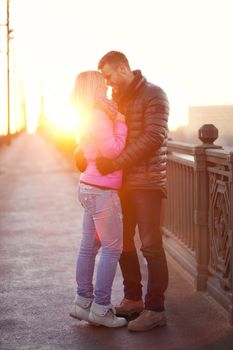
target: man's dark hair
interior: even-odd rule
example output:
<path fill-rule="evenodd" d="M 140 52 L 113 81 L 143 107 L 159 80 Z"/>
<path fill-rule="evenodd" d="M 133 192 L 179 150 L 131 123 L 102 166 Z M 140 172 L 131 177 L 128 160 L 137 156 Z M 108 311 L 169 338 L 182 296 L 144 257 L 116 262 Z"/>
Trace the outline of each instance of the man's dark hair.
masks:
<path fill-rule="evenodd" d="M 101 70 L 107 62 L 107 64 L 110 64 L 118 65 L 121 63 L 125 64 L 130 70 L 130 66 L 127 57 L 122 53 L 118 51 L 110 51 L 101 58 L 98 64 L 98 70 Z"/>

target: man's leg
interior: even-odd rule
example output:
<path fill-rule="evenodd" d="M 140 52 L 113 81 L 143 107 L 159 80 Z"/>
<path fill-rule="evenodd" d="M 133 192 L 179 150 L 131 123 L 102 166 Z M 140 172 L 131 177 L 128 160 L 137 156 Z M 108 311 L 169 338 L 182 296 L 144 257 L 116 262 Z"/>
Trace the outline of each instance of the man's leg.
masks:
<path fill-rule="evenodd" d="M 135 312 L 139 312 L 143 309 L 142 296 L 142 292 L 141 275 L 139 262 L 135 245 L 134 240 L 136 224 L 136 220 L 134 204 L 132 201 L 131 191 L 121 191 L 120 194 L 122 208 L 123 218 L 123 251 L 119 261 L 123 277 L 124 291 L 124 299 L 119 307 L 116 307 L 117 313 L 122 314 L 130 314 Z"/>
<path fill-rule="evenodd" d="M 160 227 L 161 197 L 160 191 L 154 190 L 134 190 L 134 201 L 136 209 L 136 215 L 139 229 L 139 233 L 142 244 L 141 250 L 147 262 L 148 268 L 148 279 L 147 292 L 145 298 L 145 310 L 143 314 L 141 314 L 137 320 L 130 322 L 129 327 L 130 330 L 140 331 L 147 330 L 166 323 L 166 319 L 164 313 L 164 294 L 168 284 L 168 272 L 166 258 L 163 247 Z"/>
<path fill-rule="evenodd" d="M 160 191 L 154 190 L 139 190 L 138 196 L 136 194 L 135 200 L 137 211 L 137 217 L 139 229 L 139 234 L 141 239 L 142 245 L 141 249 L 143 254 L 147 261 L 148 267 L 148 280 L 147 293 L 145 299 L 145 308 L 150 310 L 159 311 L 164 311 L 164 294 L 167 288 L 168 282 L 168 273 L 166 257 L 163 247 L 160 223 L 161 207 L 161 195 Z"/>

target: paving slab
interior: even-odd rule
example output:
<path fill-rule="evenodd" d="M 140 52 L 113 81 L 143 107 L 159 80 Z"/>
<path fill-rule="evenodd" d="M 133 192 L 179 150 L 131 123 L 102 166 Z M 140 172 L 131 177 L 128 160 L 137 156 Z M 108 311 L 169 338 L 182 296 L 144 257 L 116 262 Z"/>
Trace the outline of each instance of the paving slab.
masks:
<path fill-rule="evenodd" d="M 1 146 L 0 152 L 0 350 L 64 349 L 81 350 L 153 350 L 233 350 L 233 328 L 229 325 L 226 311 L 205 293 L 195 292 L 190 276 L 168 255 L 170 283 L 166 295 L 166 309 L 168 320 L 167 326 L 142 333 L 130 333 L 126 327 L 119 329 L 111 329 L 91 326 L 86 321 L 76 321 L 69 316 L 75 293 L 75 263 L 81 237 L 82 209 L 77 199 L 78 174 L 73 167 L 46 138 L 39 134 L 31 135 L 22 134 L 11 142 L 11 146 Z M 122 299 L 122 277 L 118 268 L 113 287 L 112 302 L 117 303 Z M 146 277 L 146 266 L 143 258 L 140 254 L 140 262 L 143 274 L 144 286 Z"/>

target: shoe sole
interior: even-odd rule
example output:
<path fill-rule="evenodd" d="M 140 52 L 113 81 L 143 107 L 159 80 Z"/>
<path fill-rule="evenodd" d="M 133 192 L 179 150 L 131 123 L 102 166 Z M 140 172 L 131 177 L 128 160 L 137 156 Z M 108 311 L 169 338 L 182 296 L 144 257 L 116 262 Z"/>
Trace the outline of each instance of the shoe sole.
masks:
<path fill-rule="evenodd" d="M 94 326 L 102 326 L 99 324 L 94 322 L 84 319 L 81 318 L 76 316 L 77 315 L 75 315 L 71 313 L 69 313 L 69 316 L 77 320 L 82 321 L 84 320 L 85 321 Z"/>
<path fill-rule="evenodd" d="M 81 321 L 82 319 L 76 316 L 75 314 L 69 313 L 69 316 L 75 319 L 77 319 Z"/>
<path fill-rule="evenodd" d="M 159 322 L 155 324 L 154 324 L 149 327 L 145 329 L 146 328 L 142 329 L 143 328 L 139 329 L 140 328 L 136 329 L 131 329 L 128 325 L 128 331 L 135 332 L 140 332 L 152 330 L 153 328 L 166 326 L 167 322 L 168 321 L 164 320 Z"/>
<path fill-rule="evenodd" d="M 124 317 L 127 316 L 131 317 L 132 316 L 138 315 L 145 309 L 139 310 L 141 311 L 136 310 L 124 311 L 126 312 L 122 311 L 117 311 L 117 308 L 116 311 L 116 316 L 117 316 L 121 317 L 120 316 Z"/>
<path fill-rule="evenodd" d="M 89 322 L 93 324 L 94 325 L 102 326 L 108 328 L 119 328 L 127 326 L 127 321 L 126 319 L 126 323 L 121 325 L 107 325 L 103 323 L 95 323 L 95 321 L 90 320 Z"/>
<path fill-rule="evenodd" d="M 102 324 L 93 323 L 92 321 L 88 321 L 93 325 L 96 326 L 100 326 L 108 328 L 119 328 L 127 326 L 127 323 L 119 326 L 119 325 L 112 326 L 108 325 Z"/>
<path fill-rule="evenodd" d="M 133 313 L 125 314 L 121 314 L 117 313 L 116 316 L 119 317 L 124 317 L 127 321 L 128 322 L 135 320 L 140 314 L 141 313 L 134 312 Z"/>

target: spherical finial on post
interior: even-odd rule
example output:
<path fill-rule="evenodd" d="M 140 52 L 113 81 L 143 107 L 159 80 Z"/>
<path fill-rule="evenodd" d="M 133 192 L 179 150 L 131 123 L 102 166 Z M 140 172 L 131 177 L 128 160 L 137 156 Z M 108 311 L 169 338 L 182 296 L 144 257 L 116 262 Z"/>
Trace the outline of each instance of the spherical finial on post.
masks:
<path fill-rule="evenodd" d="M 214 142 L 218 137 L 218 129 L 212 124 L 204 124 L 198 131 L 198 135 L 200 140 L 202 141 L 203 145 L 210 145 L 214 146 Z"/>

